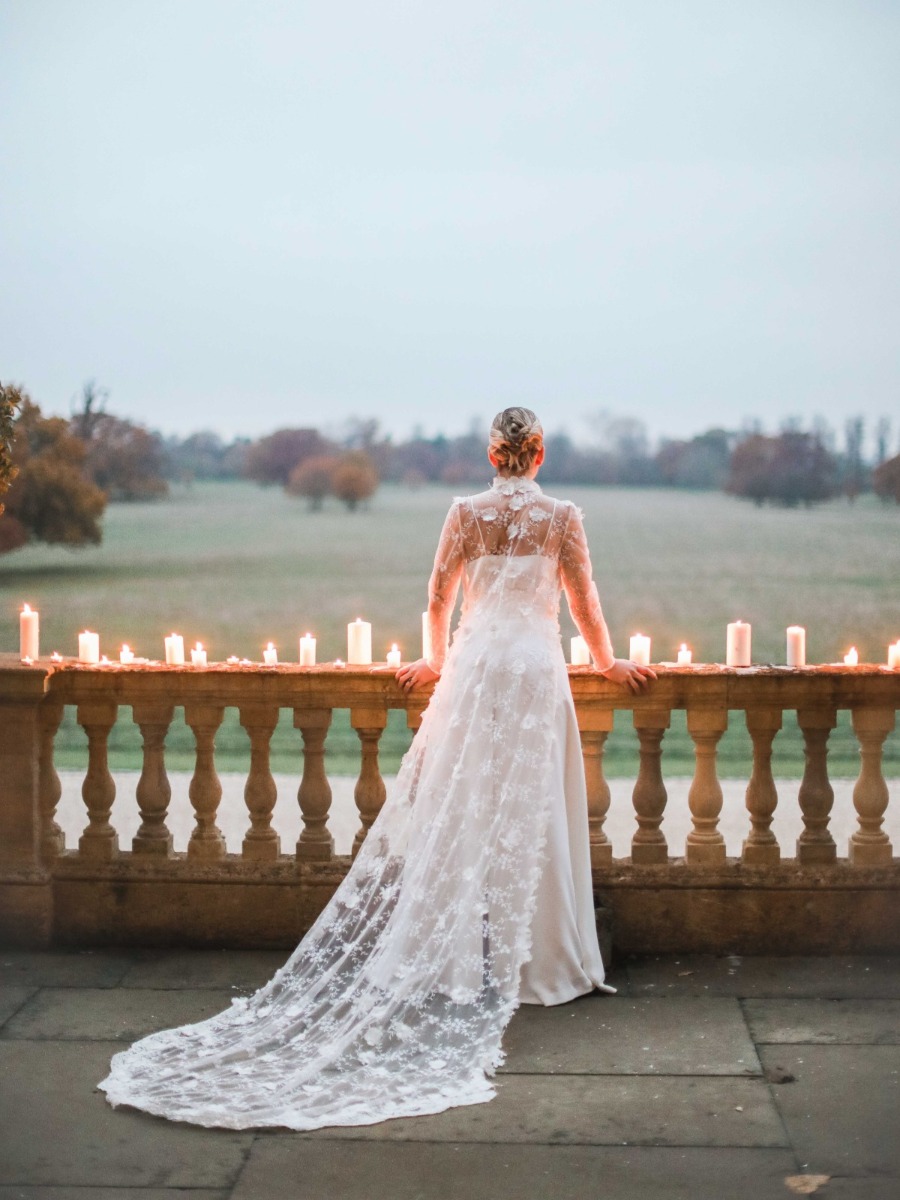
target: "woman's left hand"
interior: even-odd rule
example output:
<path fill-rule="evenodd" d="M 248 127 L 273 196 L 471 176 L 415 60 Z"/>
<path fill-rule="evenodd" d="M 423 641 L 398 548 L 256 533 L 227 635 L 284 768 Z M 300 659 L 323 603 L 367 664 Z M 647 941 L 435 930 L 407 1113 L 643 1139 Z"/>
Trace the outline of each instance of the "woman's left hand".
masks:
<path fill-rule="evenodd" d="M 440 678 L 440 674 L 432 670 L 423 657 L 413 662 L 405 664 L 397 670 L 395 677 L 402 688 L 408 692 L 418 687 L 434 681 Z"/>

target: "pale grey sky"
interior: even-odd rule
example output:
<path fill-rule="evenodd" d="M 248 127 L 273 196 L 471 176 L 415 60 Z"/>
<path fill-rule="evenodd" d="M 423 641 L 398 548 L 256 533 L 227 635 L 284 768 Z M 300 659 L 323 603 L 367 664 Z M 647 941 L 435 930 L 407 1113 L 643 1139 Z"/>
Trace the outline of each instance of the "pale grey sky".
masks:
<path fill-rule="evenodd" d="M 900 394 L 900 5 L 894 0 L 591 0 L 285 3 L 273 0 L 0 0 L 0 379 L 23 382 L 46 410 L 65 412 L 84 380 L 93 377 L 110 389 L 112 410 L 170 432 L 213 427 L 228 435 L 372 415 L 400 436 L 416 425 L 456 432 L 510 403 L 530 403 L 552 427 L 578 432 L 584 414 L 600 409 L 644 419 L 655 433 L 677 434 L 756 417 L 773 426 L 786 416 L 895 415 Z"/>

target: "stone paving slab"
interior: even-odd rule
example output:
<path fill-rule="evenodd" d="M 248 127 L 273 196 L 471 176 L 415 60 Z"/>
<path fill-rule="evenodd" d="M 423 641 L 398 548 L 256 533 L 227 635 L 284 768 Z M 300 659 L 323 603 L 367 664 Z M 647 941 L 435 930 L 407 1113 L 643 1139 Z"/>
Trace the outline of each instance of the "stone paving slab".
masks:
<path fill-rule="evenodd" d="M 548 1146 L 343 1142 L 324 1155 L 319 1145 L 293 1137 L 261 1136 L 255 1144 L 231 1200 L 486 1200 L 670 1200 L 791 1200 L 783 1179 L 797 1170 L 792 1154 L 784 1150 Z"/>
<path fill-rule="evenodd" d="M 744 1008 L 755 1043 L 793 1043 L 895 1045 L 900 1043 L 900 1000 L 859 999 L 829 1000 L 805 999 L 785 999 L 757 1000 L 751 999 L 744 1002 Z"/>
<path fill-rule="evenodd" d="M 76 1186 L 72 1187 L 18 1186 L 0 1186 L 0 1200 L 229 1200 L 232 1191 L 219 1189 L 171 1189 L 167 1188 L 91 1187 L 87 1189 Z"/>
<path fill-rule="evenodd" d="M 7 1022 L 0 1035 L 4 1039 L 132 1041 L 158 1030 L 202 1020 L 229 1007 L 236 992 L 219 989 L 154 990 L 117 988 L 113 989 L 42 989 Z"/>
<path fill-rule="evenodd" d="M 806 997 L 824 999 L 863 998 L 900 998 L 900 956 L 882 956 L 762 957 L 680 955 L 675 958 L 655 957 L 630 961 L 626 963 L 633 995 L 678 996 L 730 995 L 744 997 Z"/>
<path fill-rule="evenodd" d="M 290 954 L 289 950 L 231 951 L 207 950 L 181 950 L 177 951 L 143 951 L 120 981 L 123 988 L 234 988 L 243 994 L 253 991 L 264 985 L 287 960 Z"/>
<path fill-rule="evenodd" d="M 0 1028 L 35 994 L 38 989 L 34 987 L 20 986 L 6 986 L 0 985 Z"/>
<path fill-rule="evenodd" d="M 771 1085 L 792 1145 L 809 1172 L 852 1176 L 864 1174 L 900 1176 L 900 1139 L 898 1135 L 898 1113 L 900 1109 L 900 1046 L 875 1046 L 785 1045 L 761 1048 L 760 1054 L 765 1067 L 779 1062 L 796 1076 L 796 1082 Z"/>
<path fill-rule="evenodd" d="M 761 1067 L 737 998 L 636 998 L 596 995 L 551 1008 L 523 1006 L 516 1012 L 503 1040 L 508 1055 L 502 1072 L 667 1075 L 760 1075 Z"/>
<path fill-rule="evenodd" d="M 684 1145 L 776 1147 L 786 1145 L 783 1130 L 766 1084 L 758 1080 L 727 1078 L 548 1075 L 509 1075 L 498 1079 L 498 1095 L 490 1102 L 456 1108 L 432 1116 L 394 1119 L 373 1126 L 345 1127 L 288 1135 L 300 1138 L 340 1140 L 527 1143 L 609 1145 Z"/>
<path fill-rule="evenodd" d="M 87 951 L 30 951 L 0 948 L 0 985 L 72 987 L 115 987 L 133 964 L 135 952 L 109 950 Z"/>
<path fill-rule="evenodd" d="M 230 1189 L 236 1179 L 253 1139 L 253 1133 L 211 1130 L 169 1122 L 125 1109 L 113 1109 L 95 1087 L 106 1073 L 111 1055 L 122 1048 L 115 1042 L 46 1042 L 0 1041 L 0 1156 L 4 1184 L 65 1185 L 91 1189 L 98 1187 Z"/>
<path fill-rule="evenodd" d="M 896 1200 L 900 1194 L 900 1176 L 855 1178 L 832 1176 L 826 1186 L 814 1194 L 821 1200 Z M 785 1193 L 785 1197 L 790 1200 L 789 1193 Z"/>

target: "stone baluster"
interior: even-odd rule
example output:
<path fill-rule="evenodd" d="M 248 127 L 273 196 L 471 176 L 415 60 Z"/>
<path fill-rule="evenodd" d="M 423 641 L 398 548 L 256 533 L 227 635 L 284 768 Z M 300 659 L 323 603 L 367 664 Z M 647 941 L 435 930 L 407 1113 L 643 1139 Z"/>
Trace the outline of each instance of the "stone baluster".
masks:
<path fill-rule="evenodd" d="M 243 840 L 242 851 L 245 858 L 270 861 L 277 859 L 280 853 L 280 841 L 270 822 L 277 795 L 276 785 L 270 769 L 270 741 L 278 720 L 278 709 L 269 705 L 248 705 L 240 707 L 240 720 L 250 739 L 251 749 L 250 768 L 244 791 L 244 799 L 250 815 L 251 824 Z"/>
<path fill-rule="evenodd" d="M 849 841 L 849 858 L 854 865 L 873 866 L 891 863 L 893 851 L 890 839 L 882 828 L 883 818 L 889 799 L 888 789 L 882 773 L 882 751 L 884 740 L 894 727 L 895 715 L 892 709 L 854 709 L 852 713 L 853 728 L 859 742 L 861 760 L 860 773 L 853 789 L 853 801 L 859 823 Z"/>
<path fill-rule="evenodd" d="M 188 857 L 203 860 L 217 860 L 225 857 L 226 849 L 223 836 L 216 823 L 216 815 L 222 794 L 221 784 L 215 768 L 214 757 L 215 735 L 223 719 L 224 706 L 210 704 L 186 704 L 185 709 L 185 721 L 192 730 L 196 744 L 195 770 L 189 787 L 189 797 L 195 813 L 196 822 L 188 843 Z"/>
<path fill-rule="evenodd" d="M 334 856 L 334 839 L 328 828 L 328 821 L 332 799 L 332 794 L 325 769 L 324 750 L 326 736 L 332 720 L 332 711 L 327 709 L 294 709 L 293 725 L 300 730 L 303 741 L 303 771 L 298 793 L 298 803 L 301 811 L 303 826 L 296 845 L 296 859 L 303 861 L 328 861 Z"/>
<path fill-rule="evenodd" d="M 716 767 L 717 745 L 728 724 L 728 710 L 724 708 L 690 708 L 687 713 L 687 728 L 694 743 L 695 759 L 695 770 L 688 797 L 693 826 L 686 839 L 685 860 L 690 865 L 714 866 L 724 864 L 726 856 L 724 839 L 718 827 L 723 798 Z"/>
<path fill-rule="evenodd" d="M 64 833 L 54 818 L 62 793 L 61 782 L 54 765 L 54 740 L 63 716 L 63 708 L 61 704 L 45 700 L 40 706 L 38 718 L 39 738 L 39 795 L 41 826 L 41 857 L 44 862 L 51 862 L 63 852 L 65 847 Z"/>
<path fill-rule="evenodd" d="M 604 827 L 610 804 L 610 790 L 603 771 L 603 757 L 608 736 L 613 727 L 614 711 L 585 708 L 577 712 L 584 764 L 587 799 L 591 868 L 610 865 L 612 861 L 612 845 L 605 831 Z"/>
<path fill-rule="evenodd" d="M 356 856 L 373 822 L 380 811 L 386 797 L 386 788 L 378 765 L 378 745 L 387 721 L 387 712 L 385 708 L 351 708 L 351 724 L 356 731 L 361 744 L 361 768 L 354 795 L 362 822 L 353 842 L 352 855 Z"/>
<path fill-rule="evenodd" d="M 132 850 L 134 854 L 167 858 L 173 855 L 173 837 L 165 822 L 172 794 L 165 767 L 164 752 L 165 737 L 174 714 L 174 704 L 149 701 L 134 703 L 132 707 L 134 721 L 140 728 L 143 744 L 142 770 L 136 789 L 136 797 L 142 821 L 138 831 L 132 842 Z"/>
<path fill-rule="evenodd" d="M 662 739 L 670 723 L 670 710 L 637 710 L 633 711 L 633 721 L 639 740 L 639 771 L 633 791 L 633 801 L 638 827 L 632 839 L 632 862 L 636 864 L 665 864 L 668 860 L 668 847 L 661 825 L 667 801 L 667 794 L 661 771 Z"/>
<path fill-rule="evenodd" d="M 753 766 L 744 798 L 751 822 L 751 830 L 742 847 L 742 861 L 747 865 L 762 866 L 777 865 L 780 860 L 780 847 L 770 827 L 778 799 L 771 764 L 773 740 L 782 726 L 783 717 L 781 708 L 747 708 L 745 721 L 753 743 Z"/>
<path fill-rule="evenodd" d="M 797 713 L 798 724 L 803 733 L 805 765 L 798 796 L 804 827 L 796 844 L 796 857 L 800 864 L 820 864 L 832 862 L 836 859 L 836 845 L 828 827 L 834 796 L 827 770 L 828 738 L 836 723 L 836 714 L 833 708 L 821 707 L 813 709 L 800 709 Z"/>
<path fill-rule="evenodd" d="M 116 857 L 119 851 L 117 834 L 110 822 L 111 812 L 116 793 L 115 783 L 109 771 L 107 750 L 108 736 L 117 718 L 117 707 L 114 702 L 94 701 L 77 705 L 77 719 L 88 737 L 88 767 L 82 787 L 82 795 L 88 811 L 89 822 L 79 841 L 79 852 L 83 858 L 99 861 L 109 861 Z"/>

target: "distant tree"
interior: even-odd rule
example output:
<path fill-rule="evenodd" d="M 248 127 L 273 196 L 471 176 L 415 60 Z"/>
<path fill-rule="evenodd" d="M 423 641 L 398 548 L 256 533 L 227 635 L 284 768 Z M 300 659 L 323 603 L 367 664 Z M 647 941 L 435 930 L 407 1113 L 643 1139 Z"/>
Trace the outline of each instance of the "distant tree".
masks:
<path fill-rule="evenodd" d="M 845 421 L 845 447 L 842 466 L 842 488 L 844 493 L 852 503 L 864 488 L 866 469 L 863 461 L 864 421 L 863 417 L 854 417 Z"/>
<path fill-rule="evenodd" d="M 108 393 L 90 381 L 83 386 L 80 408 L 75 410 L 71 419 L 71 430 L 86 446 L 85 469 L 92 480 L 105 491 L 110 500 L 121 501 L 155 499 L 168 493 L 168 485 L 164 477 L 165 457 L 161 438 L 140 425 L 105 412 Z"/>
<path fill-rule="evenodd" d="M 888 448 L 890 440 L 891 430 L 891 422 L 890 418 L 883 416 L 878 421 L 876 425 L 875 435 L 876 441 L 876 456 L 875 463 L 877 467 L 888 459 Z"/>
<path fill-rule="evenodd" d="M 873 488 L 876 494 L 882 501 L 887 502 L 892 499 L 900 505 L 900 453 L 892 458 L 885 460 L 876 467 L 873 473 Z"/>
<path fill-rule="evenodd" d="M 286 486 L 295 467 L 305 459 L 331 452 L 333 448 L 316 429 L 282 429 L 251 443 L 247 448 L 244 464 L 244 473 L 246 477 L 266 486 L 276 484 Z"/>
<path fill-rule="evenodd" d="M 100 520 L 106 505 L 106 495 L 85 472 L 85 445 L 71 431 L 68 421 L 62 418 L 44 418 L 38 406 L 21 392 L 19 415 L 15 423 L 12 464 L 17 473 L 7 495 L 6 511 L 0 521 L 0 552 L 10 551 L 32 540 L 74 546 L 100 542 L 102 534 Z"/>
<path fill-rule="evenodd" d="M 332 485 L 334 493 L 347 507 L 351 511 L 355 510 L 361 502 L 368 499 L 377 489 L 379 481 L 378 475 L 370 458 L 364 451 L 351 451 L 341 458 L 335 467 L 332 478 Z"/>
<path fill-rule="evenodd" d="M 288 494 L 307 498 L 311 512 L 321 510 L 325 498 L 333 491 L 333 483 L 340 459 L 332 455 L 317 455 L 298 464 L 293 470 L 286 486 Z"/>
<path fill-rule="evenodd" d="M 0 384 L 0 497 L 5 495 L 16 476 L 17 470 L 13 464 L 12 456 L 16 414 L 22 404 L 23 392 L 18 386 Z M 0 499 L 0 516 L 4 511 L 4 505 Z"/>
<path fill-rule="evenodd" d="M 808 505 L 831 498 L 838 491 L 837 462 L 815 434 L 790 430 L 773 437 L 753 433 L 737 445 L 732 453 L 725 491 L 752 500 L 759 505 L 766 501 L 787 506 Z"/>
<path fill-rule="evenodd" d="M 735 437 L 724 429 L 712 429 L 687 441 L 672 441 L 664 443 L 656 455 L 655 459 L 660 481 L 669 486 L 702 489 L 721 489 L 728 477 L 731 447 Z"/>

